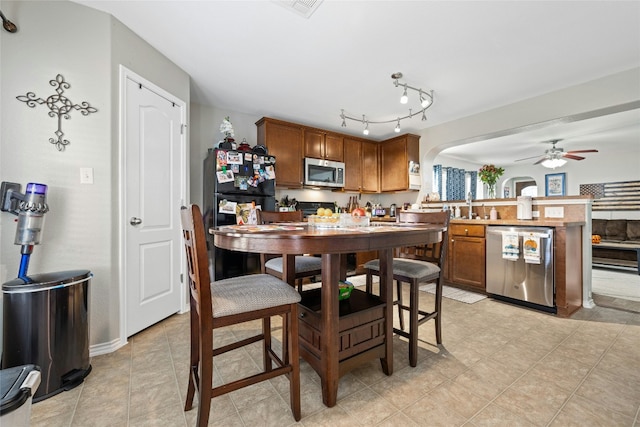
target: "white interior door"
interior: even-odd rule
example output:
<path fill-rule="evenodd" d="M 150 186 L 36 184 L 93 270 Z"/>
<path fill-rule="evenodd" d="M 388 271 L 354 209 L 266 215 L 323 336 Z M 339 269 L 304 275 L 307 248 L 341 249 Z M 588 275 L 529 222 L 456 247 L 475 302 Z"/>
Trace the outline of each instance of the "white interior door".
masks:
<path fill-rule="evenodd" d="M 179 311 L 181 307 L 181 229 L 179 209 L 184 198 L 182 193 L 186 176 L 182 161 L 184 140 L 181 134 L 184 103 L 175 103 L 147 88 L 139 83 L 126 78 L 124 145 L 124 212 L 123 217 L 125 229 L 124 262 L 126 302 L 126 337 L 130 336 L 155 323 Z"/>

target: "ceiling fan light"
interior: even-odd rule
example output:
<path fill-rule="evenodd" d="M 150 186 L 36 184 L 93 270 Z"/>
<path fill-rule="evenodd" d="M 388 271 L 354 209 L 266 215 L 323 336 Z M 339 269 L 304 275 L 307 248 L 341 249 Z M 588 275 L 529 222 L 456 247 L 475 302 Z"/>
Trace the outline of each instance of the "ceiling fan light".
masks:
<path fill-rule="evenodd" d="M 561 158 L 548 158 L 550 159 L 546 159 L 541 163 L 544 167 L 552 169 L 563 166 L 567 161 Z"/>

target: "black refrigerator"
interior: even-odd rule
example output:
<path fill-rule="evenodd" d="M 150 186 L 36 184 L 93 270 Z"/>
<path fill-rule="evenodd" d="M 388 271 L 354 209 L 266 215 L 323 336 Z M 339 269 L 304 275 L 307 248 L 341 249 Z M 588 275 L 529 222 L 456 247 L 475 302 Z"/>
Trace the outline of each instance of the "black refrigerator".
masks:
<path fill-rule="evenodd" d="M 275 191 L 275 157 L 260 152 L 218 149 L 210 149 L 204 162 L 203 177 L 203 213 L 211 271 L 213 275 L 212 279 L 217 280 L 260 272 L 260 263 L 259 254 L 232 251 L 216 248 L 213 243 L 213 236 L 207 231 L 212 227 L 250 222 L 255 218 L 249 212 L 252 205 L 266 211 L 274 211 L 276 206 Z"/>

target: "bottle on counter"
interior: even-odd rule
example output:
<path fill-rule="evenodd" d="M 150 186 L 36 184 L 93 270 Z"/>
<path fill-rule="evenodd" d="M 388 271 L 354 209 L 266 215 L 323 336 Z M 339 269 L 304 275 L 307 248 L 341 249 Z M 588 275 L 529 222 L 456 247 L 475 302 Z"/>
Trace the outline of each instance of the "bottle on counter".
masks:
<path fill-rule="evenodd" d="M 454 218 L 460 218 L 461 216 L 461 211 L 460 206 L 456 206 L 454 210 Z"/>
<path fill-rule="evenodd" d="M 490 211 L 490 219 L 493 220 L 497 220 L 498 218 L 498 214 L 496 209 L 494 208 L 496 207 L 492 207 Z"/>

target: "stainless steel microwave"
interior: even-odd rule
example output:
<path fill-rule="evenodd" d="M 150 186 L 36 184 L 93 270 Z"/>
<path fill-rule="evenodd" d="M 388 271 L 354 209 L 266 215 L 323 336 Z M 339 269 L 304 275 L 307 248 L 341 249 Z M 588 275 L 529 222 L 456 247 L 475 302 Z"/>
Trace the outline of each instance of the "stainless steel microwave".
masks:
<path fill-rule="evenodd" d="M 332 161 L 313 158 L 304 158 L 304 185 L 311 186 L 340 187 L 344 187 L 344 178 L 345 164 L 341 162 Z"/>

